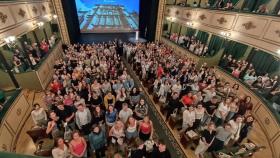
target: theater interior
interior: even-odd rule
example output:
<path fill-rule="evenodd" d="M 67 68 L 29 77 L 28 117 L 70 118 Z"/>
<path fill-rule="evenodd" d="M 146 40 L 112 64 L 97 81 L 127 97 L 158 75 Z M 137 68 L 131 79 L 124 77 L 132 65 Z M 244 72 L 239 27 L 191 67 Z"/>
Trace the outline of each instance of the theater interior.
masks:
<path fill-rule="evenodd" d="M 280 0 L 0 0 L 0 158 L 37 158 L 42 157 L 65 158 L 280 158 L 280 4 Z"/>

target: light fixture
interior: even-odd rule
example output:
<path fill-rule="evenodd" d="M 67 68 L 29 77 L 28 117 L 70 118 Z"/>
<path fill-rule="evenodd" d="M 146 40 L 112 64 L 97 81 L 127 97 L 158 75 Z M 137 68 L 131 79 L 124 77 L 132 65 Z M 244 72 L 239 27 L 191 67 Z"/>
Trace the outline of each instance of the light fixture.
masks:
<path fill-rule="evenodd" d="M 9 36 L 5 38 L 4 39 L 4 40 L 7 44 L 12 43 L 16 40 L 16 37 L 14 36 Z"/>
<path fill-rule="evenodd" d="M 53 17 L 53 19 L 57 19 L 59 17 L 55 14 L 51 17 Z"/>
<path fill-rule="evenodd" d="M 221 35 L 226 37 L 230 37 L 231 35 L 231 33 L 229 32 L 221 32 Z"/>
<path fill-rule="evenodd" d="M 166 19 L 172 22 L 173 22 L 177 19 L 172 17 L 171 17 L 167 17 Z"/>
<path fill-rule="evenodd" d="M 10 48 L 15 46 L 16 37 L 14 36 L 9 36 L 5 38 L 4 39 L 5 42 Z"/>
<path fill-rule="evenodd" d="M 277 52 L 277 53 L 280 57 L 280 48 Z"/>
<path fill-rule="evenodd" d="M 40 29 L 44 24 L 44 22 L 37 22 L 37 25 Z"/>
<path fill-rule="evenodd" d="M 189 26 L 193 26 L 193 23 L 191 22 L 187 22 L 185 23 Z"/>

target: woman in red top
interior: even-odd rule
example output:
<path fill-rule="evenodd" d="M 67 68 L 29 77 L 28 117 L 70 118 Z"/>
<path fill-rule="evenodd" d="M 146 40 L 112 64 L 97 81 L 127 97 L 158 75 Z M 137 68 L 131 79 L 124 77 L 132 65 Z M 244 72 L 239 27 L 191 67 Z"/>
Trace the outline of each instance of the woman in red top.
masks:
<path fill-rule="evenodd" d="M 55 80 L 51 83 L 50 87 L 51 85 L 51 91 L 54 93 L 56 93 L 61 89 L 62 85 L 56 80 Z"/>
<path fill-rule="evenodd" d="M 160 78 L 161 78 L 161 77 L 164 73 L 164 71 L 161 64 L 160 63 L 157 69 L 157 77 Z"/>
<path fill-rule="evenodd" d="M 78 131 L 74 131 L 72 134 L 72 139 L 69 144 L 71 154 L 76 158 L 80 158 L 85 157 L 83 158 L 87 157 L 87 153 L 86 148 L 87 150 L 87 145 L 85 139 L 82 137 L 80 135 Z"/>
<path fill-rule="evenodd" d="M 46 53 L 48 53 L 49 49 L 49 45 L 47 44 L 45 40 L 43 40 L 40 45 L 40 48 Z"/>
<path fill-rule="evenodd" d="M 148 140 L 152 137 L 153 133 L 153 124 L 151 120 L 150 121 L 149 116 L 145 116 L 142 122 L 140 122 L 139 127 L 139 138 L 144 141 Z"/>
<path fill-rule="evenodd" d="M 188 107 L 193 104 L 193 96 L 191 92 L 187 93 L 189 94 L 183 96 L 181 100 L 182 104 L 183 102 L 184 107 Z"/>

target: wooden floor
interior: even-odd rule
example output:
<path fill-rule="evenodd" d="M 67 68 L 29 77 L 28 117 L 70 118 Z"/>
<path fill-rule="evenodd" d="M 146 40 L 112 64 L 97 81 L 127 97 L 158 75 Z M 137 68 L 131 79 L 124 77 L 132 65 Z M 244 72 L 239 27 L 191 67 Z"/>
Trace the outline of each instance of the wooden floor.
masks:
<path fill-rule="evenodd" d="M 33 155 L 34 152 L 36 148 L 32 142 L 31 138 L 26 134 L 26 131 L 32 128 L 33 124 L 31 117 L 27 120 L 27 121 L 20 135 L 16 148 L 16 152 L 22 154 Z M 258 123 L 256 122 L 253 129 L 250 133 L 249 137 L 248 138 L 257 144 L 262 145 L 267 147 L 267 148 L 257 153 L 252 157 L 255 158 L 272 158 L 271 151 L 270 149 L 264 133 Z M 27 99 L 30 104 L 39 103 L 40 105 L 44 105 L 43 101 L 42 99 L 44 94 L 41 92 L 32 92 L 34 93 L 30 93 L 29 97 Z M 188 148 L 189 149 L 184 149 L 179 140 L 179 135 L 176 129 L 175 130 L 171 130 L 178 143 L 183 150 L 185 154 L 186 154 L 188 158 L 195 158 L 194 151 Z M 160 111 L 158 106 L 156 106 L 157 110 Z M 164 119 L 165 117 L 159 112 Z M 167 126 L 171 129 L 169 125 Z"/>

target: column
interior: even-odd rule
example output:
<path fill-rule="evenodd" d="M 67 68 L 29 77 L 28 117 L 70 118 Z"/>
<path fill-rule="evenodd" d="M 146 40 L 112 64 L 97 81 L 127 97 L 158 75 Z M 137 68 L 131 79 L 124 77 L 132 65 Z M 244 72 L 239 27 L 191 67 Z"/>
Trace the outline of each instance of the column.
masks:
<path fill-rule="evenodd" d="M 52 0 L 53 5 L 55 12 L 58 17 L 58 24 L 60 33 L 63 43 L 68 44 L 70 44 L 70 40 L 68 31 L 65 18 L 64 14 L 61 0 Z"/>

